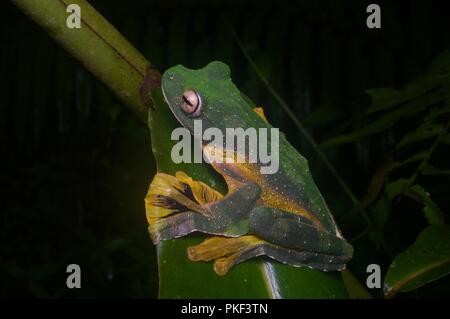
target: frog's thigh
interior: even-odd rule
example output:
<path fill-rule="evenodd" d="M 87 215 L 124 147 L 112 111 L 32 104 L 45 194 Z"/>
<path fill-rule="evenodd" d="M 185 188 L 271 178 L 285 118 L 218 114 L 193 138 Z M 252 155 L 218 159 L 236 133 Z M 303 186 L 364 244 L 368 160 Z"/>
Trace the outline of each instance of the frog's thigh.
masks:
<path fill-rule="evenodd" d="M 337 271 L 345 269 L 345 263 L 347 259 L 341 256 L 328 255 L 290 249 L 268 243 L 259 248 L 262 254 L 286 264 L 297 267 L 304 266 L 325 271 L 332 271 L 337 270 Z"/>
<path fill-rule="evenodd" d="M 346 241 L 329 232 L 324 230 L 320 230 L 305 217 L 269 207 L 257 207 L 250 213 L 250 232 L 256 234 L 271 244 L 265 248 L 265 254 L 284 263 L 296 266 L 304 265 L 325 270 L 333 270 L 342 269 L 344 265 L 351 257 L 353 249 Z"/>

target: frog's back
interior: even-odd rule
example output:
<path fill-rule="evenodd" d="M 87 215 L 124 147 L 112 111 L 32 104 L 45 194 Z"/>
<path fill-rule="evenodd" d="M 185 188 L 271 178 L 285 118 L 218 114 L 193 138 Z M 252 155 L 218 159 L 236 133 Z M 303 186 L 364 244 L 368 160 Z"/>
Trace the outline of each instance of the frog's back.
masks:
<path fill-rule="evenodd" d="M 334 233 L 338 233 L 336 225 L 323 197 L 317 187 L 310 172 L 307 160 L 300 154 L 296 150 L 286 139 L 283 134 L 280 134 L 279 147 L 279 169 L 273 174 L 268 174 L 257 176 L 255 180 L 262 190 L 262 197 L 264 205 L 273 207 L 304 216 L 320 227 L 325 229 Z M 254 172 L 258 175 L 258 172 Z"/>
<path fill-rule="evenodd" d="M 224 177 L 231 188 L 236 188 L 250 180 L 256 183 L 262 189 L 261 198 L 261 205 L 267 206 L 304 216 L 318 227 L 336 234 L 340 235 L 332 216 L 323 198 L 314 181 L 310 172 L 307 160 L 288 142 L 283 133 L 279 133 L 279 152 L 272 151 L 271 139 L 271 135 L 267 142 L 272 158 L 278 154 L 278 169 L 272 174 L 262 174 L 261 168 L 268 165 L 257 163 L 251 164 L 248 160 L 244 163 L 222 164 L 212 164 Z M 245 114 L 250 117 L 245 121 L 239 120 L 235 123 L 231 123 L 235 127 L 243 127 L 245 130 L 251 127 L 260 129 L 264 128 L 269 130 L 273 128 L 271 125 L 261 119 L 256 113 Z M 259 135 L 258 139 L 263 138 Z"/>

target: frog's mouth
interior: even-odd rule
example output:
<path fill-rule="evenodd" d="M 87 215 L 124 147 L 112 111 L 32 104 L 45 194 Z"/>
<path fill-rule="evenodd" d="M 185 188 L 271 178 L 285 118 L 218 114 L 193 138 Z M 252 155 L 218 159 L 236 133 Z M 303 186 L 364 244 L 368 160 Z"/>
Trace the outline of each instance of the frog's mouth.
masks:
<path fill-rule="evenodd" d="M 179 123 L 182 124 L 183 124 L 182 120 L 181 119 L 174 110 L 174 106 L 172 105 L 165 92 L 164 86 L 164 82 L 162 82 L 161 86 L 162 94 L 163 92 L 163 97 L 165 102 L 168 106 L 171 112 Z M 180 105 L 181 103 L 181 99 L 180 97 L 180 102 L 176 105 Z M 191 133 L 192 135 L 192 132 Z"/>

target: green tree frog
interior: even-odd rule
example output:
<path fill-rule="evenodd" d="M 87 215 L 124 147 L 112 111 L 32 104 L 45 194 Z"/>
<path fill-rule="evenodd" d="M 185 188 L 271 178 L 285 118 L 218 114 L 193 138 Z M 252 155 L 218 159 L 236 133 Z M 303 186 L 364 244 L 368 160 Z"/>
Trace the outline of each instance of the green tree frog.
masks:
<path fill-rule="evenodd" d="M 224 178 L 229 191 L 224 195 L 202 182 L 194 180 L 182 171 L 174 176 L 158 172 L 154 177 L 145 199 L 147 219 L 149 223 L 149 232 L 154 243 L 184 236 L 195 231 L 213 235 L 200 244 L 188 248 L 187 257 L 193 261 L 214 261 L 214 269 L 218 275 L 224 275 L 235 265 L 250 258 L 264 255 L 283 263 L 295 266 L 304 266 L 325 271 L 342 270 L 353 255 L 353 247 L 344 239 L 310 173 L 307 161 L 280 133 L 279 140 L 279 168 L 274 174 L 261 174 L 261 162 L 211 162 L 212 167 Z M 249 101 L 231 81 L 229 66 L 215 60 L 202 69 L 192 70 L 180 65 L 168 69 L 162 76 L 162 91 L 168 106 L 179 123 L 193 134 L 195 121 L 202 121 L 202 130 L 215 127 L 224 131 L 228 128 L 271 128 L 261 108 L 253 108 Z M 240 156 L 235 149 L 221 148 L 222 143 L 213 148 L 200 134 L 202 149 L 207 157 L 221 152 L 228 157 Z"/>

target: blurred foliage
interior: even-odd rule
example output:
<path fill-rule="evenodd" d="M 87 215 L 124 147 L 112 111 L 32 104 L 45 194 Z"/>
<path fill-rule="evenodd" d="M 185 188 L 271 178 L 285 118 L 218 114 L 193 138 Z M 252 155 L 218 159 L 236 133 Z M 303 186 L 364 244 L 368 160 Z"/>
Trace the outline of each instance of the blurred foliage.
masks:
<path fill-rule="evenodd" d="M 450 207 L 448 197 L 449 173 L 449 55 L 445 50 L 449 48 L 450 34 L 445 10 L 436 2 L 414 1 L 408 3 L 383 2 L 382 30 L 368 30 L 365 25 L 365 8 L 368 2 L 303 1 L 282 3 L 278 1 L 248 2 L 165 2 L 96 0 L 90 2 L 129 40 L 162 71 L 178 63 L 194 68 L 203 66 L 212 60 L 222 60 L 231 66 L 232 76 L 239 88 L 265 109 L 270 122 L 284 131 L 290 142 L 309 159 L 313 175 L 345 236 L 353 242 L 355 254 L 349 266 L 359 281 L 365 284 L 367 264 L 379 263 L 388 288 L 411 277 L 398 291 L 405 291 L 399 297 L 449 296 L 448 262 L 447 228 Z M 0 266 L 1 295 L 12 297 L 156 297 L 158 277 L 154 248 L 147 234 L 143 200 L 154 169 L 148 131 L 101 85 L 11 4 L 2 1 L 0 67 L 2 76 L 0 112 L 2 179 Z M 219 16 L 225 14 L 248 52 L 265 76 L 305 125 L 351 188 L 361 199 L 359 207 L 353 207 L 335 180 L 251 69 Z M 65 285 L 66 266 L 71 263 L 79 263 L 82 270 L 82 290 L 68 290 Z M 369 212 L 373 227 L 368 228 L 360 209 Z M 370 290 L 374 296 L 383 297 L 383 289 Z M 421 269 L 424 276 L 409 276 Z"/>
<path fill-rule="evenodd" d="M 361 202 L 363 206 L 371 211 L 374 227 L 368 229 L 367 236 L 379 247 L 383 247 L 387 252 L 391 252 L 389 239 L 385 235 L 385 227 L 394 211 L 407 209 L 403 202 L 393 206 L 392 201 L 402 201 L 406 198 L 414 202 L 416 207 L 422 207 L 423 215 L 429 225 L 418 237 L 416 242 L 394 258 L 387 272 L 384 287 L 386 296 L 393 297 L 398 291 L 410 291 L 450 273 L 450 230 L 445 226 L 445 214 L 426 189 L 429 181 L 425 178 L 419 180 L 422 184 L 414 184 L 421 175 L 430 175 L 430 171 L 439 176 L 448 176 L 448 160 L 443 167 L 436 168 L 431 162 L 436 162 L 433 155 L 442 149 L 448 152 L 447 138 L 450 125 L 450 51 L 445 51 L 432 64 L 427 71 L 401 89 L 379 88 L 367 90 L 372 102 L 363 117 L 376 115 L 367 125 L 322 142 L 323 147 L 336 146 L 345 143 L 356 142 L 375 134 L 392 134 L 391 142 L 386 153 L 390 160 L 383 162 L 382 167 L 375 172 L 367 194 Z M 403 130 L 392 130 L 397 125 Z M 411 117 L 408 123 L 403 122 Z"/>
<path fill-rule="evenodd" d="M 2 32 L 3 42 L 1 61 L 2 74 L 8 79 L 0 88 L 4 98 L 1 104 L 2 134 L 2 197 L 1 240 L 0 288 L 2 296 L 27 297 L 139 297 L 156 296 L 157 289 L 156 263 L 154 258 L 155 250 L 148 236 L 143 208 L 143 200 L 154 165 L 151 154 L 148 130 L 133 115 L 128 113 L 112 94 L 29 21 L 12 7 L 2 4 L 7 10 L 2 10 L 2 20 L 5 25 Z M 69 290 L 66 286 L 66 266 L 72 263 L 80 264 L 82 271 L 82 289 Z"/>

